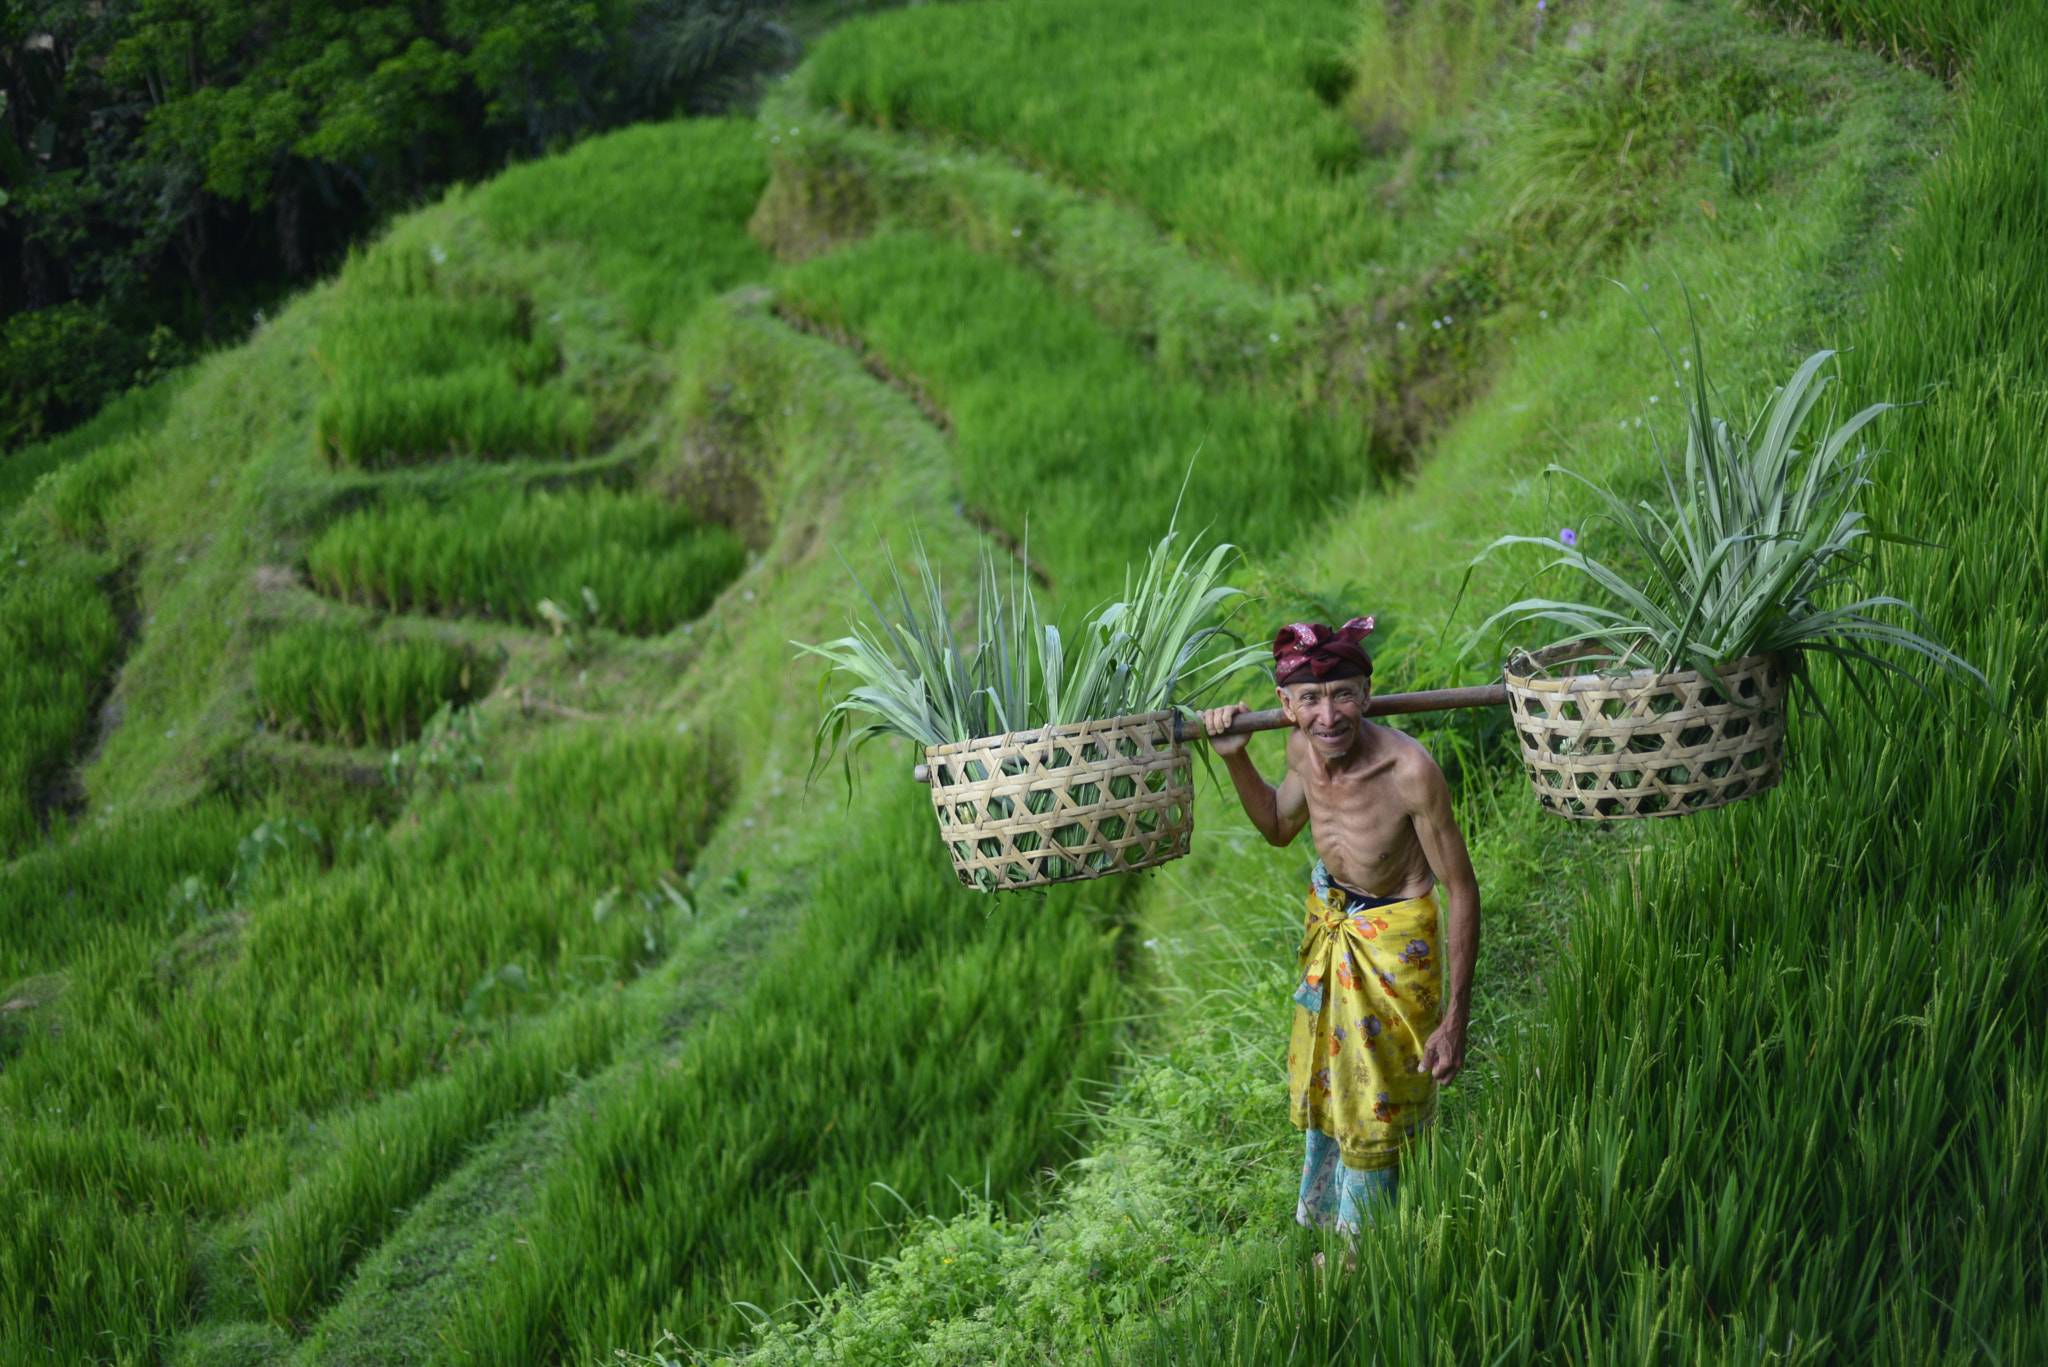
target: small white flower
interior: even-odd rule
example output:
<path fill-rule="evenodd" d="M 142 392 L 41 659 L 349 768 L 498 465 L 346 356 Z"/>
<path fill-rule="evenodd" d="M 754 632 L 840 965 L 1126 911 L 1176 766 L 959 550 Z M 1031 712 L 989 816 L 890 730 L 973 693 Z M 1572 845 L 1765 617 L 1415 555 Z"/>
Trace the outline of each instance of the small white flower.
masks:
<path fill-rule="evenodd" d="M 1649 397 L 1649 402 L 1653 404 L 1658 403 L 1659 396 L 1654 394 Z"/>
<path fill-rule="evenodd" d="M 1539 318 L 1547 319 L 1548 315 L 1547 310 L 1539 310 Z"/>
<path fill-rule="evenodd" d="M 1440 330 L 1442 326 L 1441 320 L 1432 320 L 1432 330 Z"/>
<path fill-rule="evenodd" d="M 1269 342 L 1278 344 L 1279 338 L 1277 333 L 1269 334 Z"/>
<path fill-rule="evenodd" d="M 1407 325 L 1404 320 L 1397 323 L 1397 331 L 1405 331 Z"/>
<path fill-rule="evenodd" d="M 1012 234 L 1013 238 L 1021 238 L 1021 228 L 1012 228 Z"/>
<path fill-rule="evenodd" d="M 440 243 L 432 243 L 429 248 L 429 256 L 436 265 L 446 264 L 447 254 Z"/>

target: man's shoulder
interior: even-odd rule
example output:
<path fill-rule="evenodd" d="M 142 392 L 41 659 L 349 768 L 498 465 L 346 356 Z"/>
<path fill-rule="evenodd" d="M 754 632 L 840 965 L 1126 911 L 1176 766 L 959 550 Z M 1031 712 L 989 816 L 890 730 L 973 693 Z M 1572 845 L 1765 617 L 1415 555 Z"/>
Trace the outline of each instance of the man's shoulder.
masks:
<path fill-rule="evenodd" d="M 1395 762 L 1390 775 L 1400 784 L 1442 781 L 1441 769 L 1426 747 L 1414 738 L 1394 728 L 1374 723 L 1380 742 L 1386 748 L 1384 753 Z"/>

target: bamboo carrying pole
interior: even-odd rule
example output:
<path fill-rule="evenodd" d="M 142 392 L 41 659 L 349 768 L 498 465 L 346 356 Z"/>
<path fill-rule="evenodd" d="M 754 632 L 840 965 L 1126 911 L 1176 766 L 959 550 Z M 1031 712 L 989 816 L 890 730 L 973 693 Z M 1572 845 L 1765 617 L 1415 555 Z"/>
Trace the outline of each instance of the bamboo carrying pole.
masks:
<path fill-rule="evenodd" d="M 1505 706 L 1509 700 L 1505 685 L 1482 686 L 1373 696 L 1368 701 L 1365 712 L 1367 718 L 1466 708 Z M 1224 734 L 1237 735 L 1281 729 L 1289 725 L 1281 709 L 1240 713 Z M 1209 739 L 1206 729 L 1197 721 L 1177 717 L 1174 726 L 1174 740 L 1181 741 Z M 922 784 L 930 782 L 927 765 L 917 764 L 912 769 L 913 780 Z"/>

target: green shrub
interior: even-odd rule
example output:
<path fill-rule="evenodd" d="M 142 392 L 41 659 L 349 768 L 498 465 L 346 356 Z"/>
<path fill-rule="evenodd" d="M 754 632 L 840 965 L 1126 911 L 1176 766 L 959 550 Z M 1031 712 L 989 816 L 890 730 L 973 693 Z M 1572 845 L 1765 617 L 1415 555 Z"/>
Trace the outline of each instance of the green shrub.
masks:
<path fill-rule="evenodd" d="M 13 314 L 0 327 L 0 450 L 7 450 L 78 424 L 132 385 L 149 385 L 186 360 L 185 347 L 162 325 L 146 339 L 119 330 L 100 309 L 72 301 L 52 307 Z"/>
<path fill-rule="evenodd" d="M 348 515 L 331 526 L 308 551 L 307 561 L 315 589 L 332 596 L 404 611 L 486 616 L 538 625 L 541 599 L 575 606 L 604 625 L 635 634 L 658 634 L 696 616 L 744 566 L 745 548 L 727 528 L 697 526 L 681 509 L 647 496 L 596 488 L 550 493 L 478 493 L 441 507 L 423 500 L 394 502 Z"/>
<path fill-rule="evenodd" d="M 342 745 L 397 746 L 414 737 L 443 703 L 465 701 L 488 690 L 482 667 L 460 649 L 429 640 L 377 641 L 360 632 L 314 623 L 290 627 L 269 640 L 255 660 L 254 676 L 258 705 L 268 724 L 288 733 Z"/>

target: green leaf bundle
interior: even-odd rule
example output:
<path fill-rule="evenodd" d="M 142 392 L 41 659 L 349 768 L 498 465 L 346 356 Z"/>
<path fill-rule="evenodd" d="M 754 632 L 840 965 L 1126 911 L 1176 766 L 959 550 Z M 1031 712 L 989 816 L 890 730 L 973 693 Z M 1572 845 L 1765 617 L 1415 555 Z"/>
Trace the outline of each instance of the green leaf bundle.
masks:
<path fill-rule="evenodd" d="M 1553 463 L 1547 470 L 1585 483 L 1641 573 L 1632 575 L 1552 537 L 1505 535 L 1483 550 L 1475 565 L 1506 545 L 1535 545 L 1554 553 L 1545 569 L 1568 569 L 1588 580 L 1604 595 L 1599 603 L 1528 597 L 1502 608 L 1474 630 L 1472 644 L 1498 626 L 1547 620 L 1589 644 L 1579 658 L 1668 672 L 1691 667 L 1708 674 L 1720 664 L 1763 653 L 1784 653 L 1796 668 L 1804 651 L 1839 657 L 1855 685 L 1860 666 L 1918 679 L 1888 655 L 1904 654 L 1984 685 L 1982 674 L 1929 635 L 1872 614 L 1886 609 L 1920 620 L 1912 606 L 1894 595 L 1859 593 L 1855 576 L 1871 563 L 1864 543 L 1920 544 L 1874 530 L 1857 504 L 1874 452 L 1858 440 L 1866 427 L 1894 404 L 1875 403 L 1843 421 L 1830 421 L 1817 444 L 1801 438 L 1836 378 L 1821 373 L 1835 352 L 1818 351 L 1803 362 L 1746 431 L 1715 414 L 1696 326 L 1693 375 L 1687 400 L 1686 449 L 1676 473 L 1660 442 L 1667 503 L 1630 502 L 1607 488 Z"/>
<path fill-rule="evenodd" d="M 851 635 L 818 645 L 794 642 L 800 651 L 829 662 L 822 690 L 839 674 L 851 675 L 854 685 L 826 710 L 818 734 L 818 755 L 844 748 L 849 756 L 877 736 L 898 735 L 924 746 L 1193 704 L 1264 654 L 1260 646 L 1243 647 L 1229 627 L 1246 594 L 1222 581 L 1237 548 L 1222 542 L 1202 552 L 1199 536 L 1178 552 L 1179 531 L 1171 529 L 1127 575 L 1123 596 L 1098 608 L 1072 637 L 1045 620 L 1020 570 L 1003 571 L 984 547 L 976 593 L 977 640 L 963 644 L 954 631 L 941 578 L 920 541 L 910 567 L 920 587 L 914 594 L 891 558 L 889 610 L 855 574 L 855 582 L 881 626 L 850 622 Z"/>

